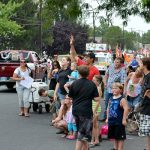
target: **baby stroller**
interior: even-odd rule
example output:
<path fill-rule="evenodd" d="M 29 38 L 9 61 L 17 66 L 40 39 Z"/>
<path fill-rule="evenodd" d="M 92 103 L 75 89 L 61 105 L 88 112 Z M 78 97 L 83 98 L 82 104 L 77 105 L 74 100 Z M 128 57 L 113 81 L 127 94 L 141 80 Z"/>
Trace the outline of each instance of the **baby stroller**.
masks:
<path fill-rule="evenodd" d="M 50 102 L 48 97 L 41 97 L 39 96 L 38 91 L 40 88 L 44 88 L 44 89 L 48 90 L 48 85 L 46 83 L 42 82 L 38 81 L 40 82 L 33 82 L 32 87 L 31 85 L 31 90 L 29 100 L 30 104 L 29 111 L 32 106 L 34 112 L 37 112 L 38 110 L 39 114 L 41 114 L 43 110 L 43 105 L 45 108 L 46 112 L 49 112 L 50 110 Z"/>
<path fill-rule="evenodd" d="M 140 121 L 140 113 L 137 108 L 138 106 L 138 105 L 134 107 L 133 107 L 128 115 L 127 120 L 127 124 L 126 128 L 129 133 L 138 133 L 139 129 Z"/>

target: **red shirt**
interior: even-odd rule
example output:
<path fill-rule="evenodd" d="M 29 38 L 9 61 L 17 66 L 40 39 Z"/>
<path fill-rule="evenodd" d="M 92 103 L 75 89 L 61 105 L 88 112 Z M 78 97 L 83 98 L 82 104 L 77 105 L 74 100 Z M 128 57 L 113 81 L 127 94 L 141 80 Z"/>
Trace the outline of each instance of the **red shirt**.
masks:
<path fill-rule="evenodd" d="M 94 66 L 90 66 L 89 68 L 90 72 L 89 73 L 88 80 L 92 80 L 95 75 L 100 75 L 99 70 Z M 83 65 L 87 65 L 85 61 L 84 61 L 79 58 L 78 59 L 77 66 Z"/>

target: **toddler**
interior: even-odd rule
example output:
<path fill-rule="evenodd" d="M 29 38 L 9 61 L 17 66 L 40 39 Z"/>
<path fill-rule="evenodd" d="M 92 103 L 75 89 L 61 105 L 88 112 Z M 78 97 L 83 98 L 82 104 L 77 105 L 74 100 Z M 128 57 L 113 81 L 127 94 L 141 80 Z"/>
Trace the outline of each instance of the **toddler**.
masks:
<path fill-rule="evenodd" d="M 71 75 L 68 75 L 69 81 L 70 82 L 67 82 L 64 86 L 65 89 L 68 94 L 69 92 L 69 88 L 73 82 L 79 78 L 79 76 L 77 68 L 77 64 L 74 62 L 72 63 L 71 64 L 71 71 L 72 69 Z"/>

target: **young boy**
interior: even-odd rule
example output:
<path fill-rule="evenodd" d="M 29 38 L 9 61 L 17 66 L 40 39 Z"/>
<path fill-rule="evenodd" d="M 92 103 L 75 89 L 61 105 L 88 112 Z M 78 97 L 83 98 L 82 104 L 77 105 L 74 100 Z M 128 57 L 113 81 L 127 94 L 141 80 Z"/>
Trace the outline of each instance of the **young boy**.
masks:
<path fill-rule="evenodd" d="M 79 78 L 79 76 L 77 68 L 77 64 L 75 62 L 71 63 L 71 69 L 72 71 L 70 77 L 68 74 L 69 82 L 67 82 L 64 86 L 65 89 L 68 94 L 69 92 L 69 88 L 73 82 Z"/>
<path fill-rule="evenodd" d="M 128 114 L 128 106 L 127 102 L 123 97 L 122 95 L 123 91 L 123 85 L 121 83 L 115 82 L 112 86 L 112 90 L 113 96 L 109 99 L 109 103 L 107 111 L 107 117 L 106 121 L 108 124 L 108 138 L 110 139 L 114 139 L 114 148 L 111 150 L 123 150 L 124 142 L 124 141 L 126 138 L 126 136 L 125 127 L 127 123 L 126 119 Z"/>
<path fill-rule="evenodd" d="M 51 110 L 52 113 L 53 118 L 54 120 L 57 116 L 58 109 L 60 108 L 60 102 L 59 101 L 55 102 L 53 101 L 54 94 L 54 90 L 48 90 L 48 91 L 44 89 L 39 89 L 38 94 L 39 92 L 39 96 L 44 97 L 48 97 L 53 100 L 50 102 L 52 102 L 52 104 L 51 109 L 52 109 L 53 106 L 53 110 Z"/>
<path fill-rule="evenodd" d="M 99 101 L 100 99 L 98 91 L 96 85 L 91 81 L 86 78 L 89 76 L 89 68 L 88 66 L 80 65 L 78 69 L 80 77 L 80 79 L 76 80 L 71 86 L 69 91 L 69 95 L 68 96 L 72 98 L 73 105 L 72 112 L 75 118 L 78 133 L 76 145 L 76 150 L 88 150 L 88 141 L 92 140 L 91 139 L 92 125 L 93 118 L 92 105 L 92 100 Z"/>

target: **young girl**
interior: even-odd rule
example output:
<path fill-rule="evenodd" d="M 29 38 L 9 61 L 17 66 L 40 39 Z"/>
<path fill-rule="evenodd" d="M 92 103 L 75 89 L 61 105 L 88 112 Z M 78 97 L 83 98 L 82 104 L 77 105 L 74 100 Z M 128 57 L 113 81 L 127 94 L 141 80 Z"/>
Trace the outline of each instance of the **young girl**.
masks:
<path fill-rule="evenodd" d="M 76 136 L 77 129 L 74 118 L 72 114 L 72 102 L 71 97 L 70 99 L 67 95 L 65 98 L 64 104 L 61 107 L 59 111 L 58 117 L 54 120 L 52 122 L 56 128 L 63 129 L 66 135 L 67 135 L 66 138 L 71 140 L 75 139 L 75 134 Z M 69 135 L 68 133 L 69 130 Z"/>
<path fill-rule="evenodd" d="M 99 146 L 99 128 L 98 119 L 100 115 L 101 109 L 100 102 L 100 98 L 98 102 L 93 101 L 95 100 L 92 101 L 93 117 L 93 124 L 92 135 L 92 139 L 90 145 L 91 148 L 97 146 Z M 102 91 L 103 84 L 102 77 L 100 75 L 96 75 L 93 77 L 93 81 L 97 87 L 98 91 L 100 97 L 102 97 L 102 93 L 103 89 Z"/>
<path fill-rule="evenodd" d="M 123 150 L 124 142 L 124 141 L 126 138 L 126 136 L 125 127 L 127 123 L 126 120 L 128 113 L 128 106 L 127 102 L 123 97 L 122 95 L 123 91 L 123 85 L 121 83 L 115 82 L 117 83 L 113 83 L 112 88 L 113 97 L 110 98 L 108 107 L 107 112 L 107 117 L 106 121 L 108 124 L 108 138 L 110 139 L 114 139 L 114 149 L 111 150 Z"/>

